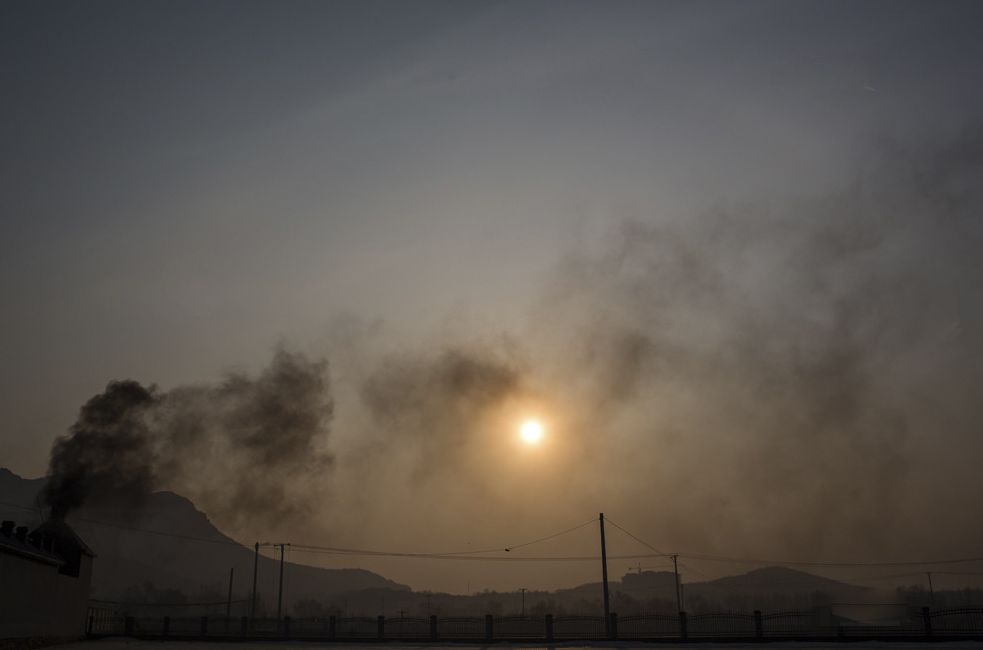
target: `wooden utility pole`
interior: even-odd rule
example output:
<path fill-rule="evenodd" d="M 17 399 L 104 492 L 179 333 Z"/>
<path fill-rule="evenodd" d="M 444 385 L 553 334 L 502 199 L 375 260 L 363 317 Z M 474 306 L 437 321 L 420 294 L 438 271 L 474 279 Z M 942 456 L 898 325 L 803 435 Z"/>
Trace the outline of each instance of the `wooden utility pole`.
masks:
<path fill-rule="evenodd" d="M 282 613 L 282 600 L 283 582 L 284 560 L 284 547 L 290 544 L 284 543 L 274 543 L 266 542 L 261 544 L 256 541 L 255 546 L 254 571 L 253 585 L 252 608 L 251 617 L 255 619 L 257 594 L 257 575 L 259 547 L 262 546 L 275 548 L 279 545 L 281 552 L 280 574 L 277 617 L 278 622 Z"/>
<path fill-rule="evenodd" d="M 606 556 L 606 549 L 604 529 L 604 516 L 601 512 L 599 517 L 600 529 L 601 552 L 602 566 L 603 600 L 605 628 L 606 635 L 609 639 L 611 633 L 610 609 L 609 602 L 608 578 Z"/>
<path fill-rule="evenodd" d="M 680 587 L 678 570 L 677 561 L 677 555 L 673 553 L 672 558 L 674 566 L 675 586 L 677 605 L 677 612 L 682 612 Z"/>
<path fill-rule="evenodd" d="M 254 571 L 252 593 L 252 597 L 250 617 L 253 621 L 255 619 L 256 609 L 257 587 L 258 554 L 260 545 L 257 541 L 255 544 Z"/>
<path fill-rule="evenodd" d="M 231 610 L 231 606 L 233 585 L 234 567 L 229 569 L 230 571 L 228 594 L 227 604 L 226 619 L 230 618 Z"/>
<path fill-rule="evenodd" d="M 282 609 L 283 579 L 284 566 L 285 544 L 280 542 L 281 557 L 279 581 L 278 605 L 277 612 L 278 627 L 280 624 Z"/>

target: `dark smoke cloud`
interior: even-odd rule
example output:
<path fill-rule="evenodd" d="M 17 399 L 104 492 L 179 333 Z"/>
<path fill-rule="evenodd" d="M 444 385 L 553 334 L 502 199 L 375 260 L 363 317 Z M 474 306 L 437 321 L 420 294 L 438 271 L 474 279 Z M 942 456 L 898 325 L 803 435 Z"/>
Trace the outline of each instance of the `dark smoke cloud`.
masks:
<path fill-rule="evenodd" d="M 344 459 L 361 494 L 370 493 L 357 509 L 363 544 L 381 544 L 398 518 L 401 532 L 427 549 L 466 535 L 490 541 L 507 530 L 535 530 L 546 519 L 560 526 L 601 511 L 663 550 L 822 561 L 870 561 L 971 555 L 982 528 L 965 516 L 983 483 L 971 459 L 983 454 L 977 426 L 983 414 L 977 394 L 983 367 L 979 281 L 983 276 L 983 150 L 979 134 L 969 133 L 952 145 L 901 146 L 880 142 L 849 184 L 821 195 L 724 205 L 679 219 L 660 215 L 620 220 L 602 243 L 587 242 L 563 258 L 524 335 L 501 347 L 454 341 L 390 357 L 368 371 L 357 392 L 368 418 Z M 538 411 L 551 419 L 549 437 L 538 456 L 513 443 L 515 419 Z M 537 566 L 546 584 L 565 576 Z M 419 522 L 405 516 L 427 503 Z M 460 340 L 477 338 L 471 329 Z"/>
<path fill-rule="evenodd" d="M 80 410 L 79 418 L 71 428 L 69 435 L 58 439 L 52 449 L 48 475 L 55 478 L 46 485 L 43 495 L 55 519 L 63 519 L 68 511 L 80 507 L 92 495 L 105 499 L 121 500 L 138 499 L 151 491 L 156 483 L 154 459 L 147 449 L 151 434 L 147 422 L 147 415 L 160 403 L 154 387 L 145 388 L 135 381 L 114 381 L 109 384 L 105 392 L 90 399 Z"/>
<path fill-rule="evenodd" d="M 454 463 L 453 456 L 471 441 L 486 415 L 523 390 L 521 373 L 515 362 L 504 359 L 486 350 L 449 349 L 432 356 L 404 354 L 390 357 L 371 373 L 361 388 L 361 398 L 371 415 L 376 429 L 384 438 L 404 451 L 415 447 L 421 459 L 415 473 L 420 477 L 447 463 Z"/>
<path fill-rule="evenodd" d="M 980 132 L 969 132 L 951 146 L 901 147 L 881 142 L 876 160 L 850 186 L 822 197 L 722 207 L 684 220 L 624 220 L 605 247 L 570 253 L 537 320 L 548 325 L 539 347 L 553 350 L 551 383 L 575 395 L 566 405 L 594 464 L 607 469 L 589 472 L 599 485 L 614 484 L 620 500 L 647 502 L 652 516 L 672 523 L 670 535 L 679 543 L 733 552 L 736 543 L 760 555 L 761 543 L 795 557 L 819 557 L 839 552 L 874 553 L 918 533 L 908 524 L 910 500 L 924 490 L 948 501 L 945 458 L 965 476 L 961 454 L 983 452 L 965 424 L 941 428 L 940 422 L 980 420 L 980 403 L 966 392 L 967 381 L 978 387 L 981 355 L 979 282 L 983 275 L 983 150 Z M 934 512 L 964 545 L 969 538 L 955 506 Z"/>
<path fill-rule="evenodd" d="M 105 392 L 88 401 L 67 435 L 55 441 L 48 471 L 52 479 L 44 495 L 54 515 L 62 516 L 87 502 L 135 507 L 153 490 L 172 489 L 190 497 L 203 509 L 227 521 L 249 521 L 259 516 L 275 522 L 311 508 L 311 498 L 298 499 L 305 482 L 322 473 L 332 461 L 325 448 L 333 411 L 326 363 L 279 350 L 268 367 L 255 377 L 232 373 L 219 385 L 182 387 L 167 392 L 129 380 L 110 382 Z"/>
<path fill-rule="evenodd" d="M 565 255 L 523 335 L 493 346 L 470 329 L 437 345 L 377 357 L 381 334 L 370 326 L 368 343 L 348 345 L 351 406 L 331 446 L 339 461 L 330 473 L 327 435 L 333 409 L 325 363 L 281 352 L 259 377 L 229 376 L 222 384 L 164 391 L 118 382 L 83 408 L 79 421 L 54 449 L 50 473 L 59 477 L 64 508 L 76 507 L 84 493 L 137 495 L 163 486 L 182 492 L 223 523 L 248 525 L 260 517 L 283 522 L 282 532 L 323 544 L 326 517 L 317 515 L 318 503 L 331 498 L 332 540 L 372 548 L 456 549 L 467 540 L 512 542 L 525 531 L 551 532 L 601 511 L 665 551 L 825 561 L 868 561 L 975 555 L 983 528 L 972 515 L 983 480 L 977 466 L 982 453 L 983 312 L 979 290 L 983 261 L 983 137 L 976 129 L 949 145 L 903 146 L 883 141 L 848 185 L 819 196 L 725 205 L 683 218 L 622 219 L 599 246 L 592 242 Z M 551 419 L 548 440 L 537 455 L 514 444 L 516 420 L 533 413 Z M 539 584 L 569 584 L 569 568 L 524 567 Z M 414 567 L 390 566 L 396 579 L 415 582 Z M 430 575 L 459 568 L 428 566 Z"/>

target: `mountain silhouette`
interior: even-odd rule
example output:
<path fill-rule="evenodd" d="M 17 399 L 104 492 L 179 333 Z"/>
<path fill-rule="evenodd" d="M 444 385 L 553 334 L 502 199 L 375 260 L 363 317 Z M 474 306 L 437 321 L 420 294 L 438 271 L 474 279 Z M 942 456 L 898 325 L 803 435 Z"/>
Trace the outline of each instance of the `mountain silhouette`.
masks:
<path fill-rule="evenodd" d="M 152 494 L 137 513 L 123 514 L 110 508 L 83 508 L 68 517 L 68 522 L 95 553 L 92 598 L 113 603 L 150 602 L 167 603 L 170 595 L 180 594 L 187 602 L 208 602 L 219 606 L 215 613 L 224 613 L 230 574 L 234 568 L 232 615 L 248 615 L 251 602 L 254 550 L 221 533 L 190 500 L 169 491 Z M 466 596 L 430 592 L 422 593 L 363 569 L 324 569 L 286 561 L 283 612 L 315 611 L 378 613 L 386 602 L 393 611 L 440 613 L 445 615 L 518 612 L 519 604 L 525 601 L 527 612 L 590 613 L 601 608 L 602 585 L 598 582 L 553 591 L 531 590 L 524 594 L 491 592 Z M 734 611 L 769 610 L 889 599 L 889 594 L 792 569 L 774 566 L 755 569 L 745 574 L 679 585 L 684 608 L 691 612 L 723 608 Z M 670 571 L 638 571 L 609 582 L 613 603 L 622 612 L 677 611 L 675 575 Z M 0 514 L 32 528 L 41 523 L 38 495 L 47 479 L 24 479 L 0 467 Z M 267 554 L 258 560 L 259 616 L 275 614 L 280 563 Z M 298 608 L 297 602 L 308 600 L 326 605 L 322 609 Z"/>
<path fill-rule="evenodd" d="M 227 598 L 230 570 L 234 569 L 233 600 L 243 601 L 251 598 L 255 549 L 245 547 L 221 532 L 187 499 L 170 491 L 151 494 L 138 513 L 122 515 L 109 509 L 83 508 L 68 517 L 67 522 L 96 554 L 93 572 L 92 598 L 100 601 L 121 602 L 133 597 L 135 587 L 160 594 L 168 590 L 179 591 L 192 601 L 199 600 L 206 591 L 206 599 L 223 601 Z M 285 561 L 285 608 L 302 599 L 325 600 L 337 594 L 366 590 L 409 591 L 407 587 L 364 569 L 324 569 Z M 0 468 L 0 510 L 5 518 L 33 527 L 41 523 L 37 497 L 46 479 L 24 479 L 6 469 Z M 280 561 L 260 554 L 257 572 L 260 598 L 275 608 Z M 247 613 L 248 603 L 239 602 L 238 613 Z"/>

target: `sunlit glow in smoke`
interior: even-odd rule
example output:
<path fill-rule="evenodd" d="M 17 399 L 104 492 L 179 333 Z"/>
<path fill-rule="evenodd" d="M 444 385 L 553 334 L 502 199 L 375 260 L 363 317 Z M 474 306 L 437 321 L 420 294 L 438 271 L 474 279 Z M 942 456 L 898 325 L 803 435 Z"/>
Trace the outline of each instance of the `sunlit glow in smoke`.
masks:
<path fill-rule="evenodd" d="M 534 420 L 530 420 L 523 423 L 520 430 L 520 434 L 524 442 L 528 444 L 535 444 L 541 441 L 543 433 L 543 428 L 541 424 Z"/>

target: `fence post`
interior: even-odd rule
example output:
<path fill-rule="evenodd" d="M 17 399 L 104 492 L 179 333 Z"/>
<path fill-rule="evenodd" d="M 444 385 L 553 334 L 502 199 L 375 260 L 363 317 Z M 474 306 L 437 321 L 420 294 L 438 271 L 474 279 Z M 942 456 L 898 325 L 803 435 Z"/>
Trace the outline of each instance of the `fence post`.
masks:
<path fill-rule="evenodd" d="M 200 636 L 203 638 L 207 636 L 208 620 L 208 616 L 201 616 L 200 621 Z"/>
<path fill-rule="evenodd" d="M 617 613 L 613 612 L 610 615 L 610 640 L 618 640 L 617 617 Z"/>
<path fill-rule="evenodd" d="M 678 613 L 679 619 L 679 624 L 680 640 L 685 642 L 688 638 L 687 625 L 687 617 L 686 612 L 681 612 Z"/>
<path fill-rule="evenodd" d="M 249 617 L 243 615 L 240 619 L 240 635 L 245 636 L 248 634 Z"/>
<path fill-rule="evenodd" d="M 336 615 L 330 615 L 328 623 L 328 636 L 329 640 L 334 640 L 336 635 L 337 623 Z"/>
<path fill-rule="evenodd" d="M 553 614 L 545 614 L 545 637 L 548 642 L 552 642 L 553 638 Z"/>
<path fill-rule="evenodd" d="M 94 617 L 90 614 L 88 617 L 87 624 L 87 635 L 91 635 L 92 634 Z"/>
<path fill-rule="evenodd" d="M 931 639 L 933 635 L 933 632 L 931 619 L 930 608 L 926 606 L 922 608 L 922 615 L 925 634 L 926 638 Z"/>
<path fill-rule="evenodd" d="M 162 633 L 162 637 L 166 638 L 169 634 L 169 631 L 171 619 L 170 616 L 163 616 Z"/>
<path fill-rule="evenodd" d="M 291 622 L 291 618 L 289 615 L 284 617 L 284 637 L 289 637 L 291 632 L 290 630 Z"/>
<path fill-rule="evenodd" d="M 429 621 L 430 619 L 430 640 L 434 642 L 437 638 L 437 615 L 431 615 Z"/>
<path fill-rule="evenodd" d="M 126 616 L 124 623 L 124 636 L 132 636 L 134 633 L 134 616 Z"/>
<path fill-rule="evenodd" d="M 385 636 L 385 616 L 380 614 L 377 618 L 377 635 L 379 640 L 384 640 Z"/>
<path fill-rule="evenodd" d="M 756 638 L 759 642 L 763 640 L 763 635 L 762 614 L 760 610 L 754 610 L 754 616 L 755 634 Z"/>
<path fill-rule="evenodd" d="M 486 641 L 491 642 L 493 639 L 494 630 L 493 623 L 493 615 L 487 613 L 485 617 L 486 637 Z"/>

